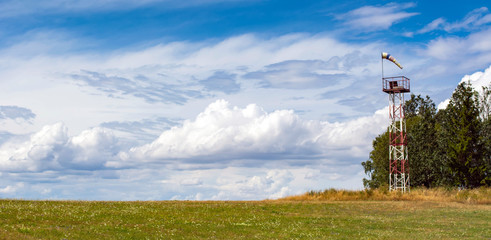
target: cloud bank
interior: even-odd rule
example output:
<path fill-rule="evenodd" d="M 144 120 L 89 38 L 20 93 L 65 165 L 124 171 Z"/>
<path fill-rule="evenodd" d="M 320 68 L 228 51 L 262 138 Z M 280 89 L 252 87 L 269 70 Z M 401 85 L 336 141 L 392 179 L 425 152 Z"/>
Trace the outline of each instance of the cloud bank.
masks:
<path fill-rule="evenodd" d="M 292 159 L 295 165 L 302 165 L 309 164 L 310 160 L 339 162 L 350 161 L 349 157 L 358 159 L 367 148 L 367 143 L 381 131 L 385 128 L 386 116 L 385 110 L 377 111 L 373 116 L 365 117 L 342 123 L 332 123 L 325 121 L 303 120 L 291 110 L 278 110 L 268 113 L 253 103 L 244 108 L 232 107 L 226 100 L 218 100 L 210 105 L 193 120 L 186 120 L 181 126 L 177 126 L 165 131 L 154 141 L 145 145 L 132 148 L 127 152 L 119 153 L 122 160 L 130 165 L 132 161 L 145 161 L 166 163 L 209 164 L 213 166 L 223 164 L 228 165 L 237 159 L 241 163 L 249 161 L 271 161 Z M 347 156 L 342 156 L 341 151 L 351 151 Z"/>

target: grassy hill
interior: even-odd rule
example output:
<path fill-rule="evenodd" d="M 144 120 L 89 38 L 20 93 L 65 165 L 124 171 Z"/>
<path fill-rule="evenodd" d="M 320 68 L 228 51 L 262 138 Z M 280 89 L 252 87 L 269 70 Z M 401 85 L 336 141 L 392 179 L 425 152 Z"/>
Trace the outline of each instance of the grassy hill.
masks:
<path fill-rule="evenodd" d="M 314 197 L 318 193 L 325 196 L 338 194 L 343 191 L 328 190 L 324 192 L 310 192 L 305 195 L 278 200 L 252 201 L 159 201 L 125 202 L 69 201 L 44 201 L 0 200 L 0 239 L 208 239 L 213 238 L 222 239 L 376 239 L 491 239 L 491 204 L 487 201 L 448 201 L 444 199 L 422 200 L 413 199 L 385 200 L 374 200 L 356 201 L 340 198 L 336 201 Z M 343 193 L 355 195 L 366 191 Z M 383 193 L 372 192 L 373 197 Z M 490 193 L 488 188 L 480 193 Z"/>

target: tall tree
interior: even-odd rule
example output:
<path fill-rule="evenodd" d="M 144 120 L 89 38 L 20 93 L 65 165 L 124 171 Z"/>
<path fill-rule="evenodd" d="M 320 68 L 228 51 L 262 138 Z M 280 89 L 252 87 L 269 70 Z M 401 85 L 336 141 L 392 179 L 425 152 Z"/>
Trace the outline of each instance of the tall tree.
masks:
<path fill-rule="evenodd" d="M 486 185 L 491 186 L 491 120 L 490 116 L 491 112 L 491 83 L 487 87 L 483 87 L 482 92 L 479 98 L 480 111 L 480 115 L 482 122 L 480 138 L 480 141 L 483 146 L 483 160 L 486 166 L 485 177 L 484 181 Z"/>
<path fill-rule="evenodd" d="M 483 158 L 483 146 L 479 138 L 481 123 L 479 116 L 478 96 L 476 91 L 474 91 L 469 83 L 463 82 L 456 88 L 444 113 L 441 118 L 440 147 L 446 151 L 446 164 L 450 172 L 453 185 L 468 188 L 476 187 L 485 184 L 487 168 Z"/>
<path fill-rule="evenodd" d="M 409 155 L 411 186 L 420 186 L 431 187 L 438 184 L 438 168 L 440 164 L 437 152 L 434 147 L 437 145 L 437 133 L 435 128 L 436 120 L 435 122 L 436 110 L 435 105 L 428 95 L 425 99 L 420 96 L 411 95 L 411 99 L 406 102 L 406 111 L 408 135 L 408 149 Z"/>

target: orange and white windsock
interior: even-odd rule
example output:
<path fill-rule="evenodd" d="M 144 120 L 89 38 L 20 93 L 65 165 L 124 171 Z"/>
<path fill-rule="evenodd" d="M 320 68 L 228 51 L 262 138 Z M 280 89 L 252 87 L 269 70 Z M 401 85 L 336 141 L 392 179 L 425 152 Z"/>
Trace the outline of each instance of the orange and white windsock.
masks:
<path fill-rule="evenodd" d="M 394 63 L 395 64 L 401 69 L 403 68 L 397 61 L 394 57 L 389 54 L 385 52 L 382 52 L 382 59 L 386 59 Z"/>

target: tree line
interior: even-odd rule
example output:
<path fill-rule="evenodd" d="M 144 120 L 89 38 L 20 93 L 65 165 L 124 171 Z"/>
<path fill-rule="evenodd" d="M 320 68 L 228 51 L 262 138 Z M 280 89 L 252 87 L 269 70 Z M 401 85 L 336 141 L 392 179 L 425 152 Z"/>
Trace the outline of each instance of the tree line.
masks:
<path fill-rule="evenodd" d="M 405 102 L 405 106 L 410 174 L 410 186 L 439 187 L 449 187 L 472 188 L 483 186 L 491 186 L 491 121 L 490 117 L 491 97 L 491 85 L 483 88 L 482 94 L 478 94 L 472 87 L 469 82 L 463 82 L 457 86 L 446 108 L 438 110 L 429 96 L 423 97 L 412 94 L 410 100 Z M 362 163 L 365 173 L 368 177 L 363 179 L 364 188 L 379 188 L 388 186 L 389 172 L 389 136 L 387 130 L 373 140 L 373 149 L 369 155 L 369 159 Z"/>

